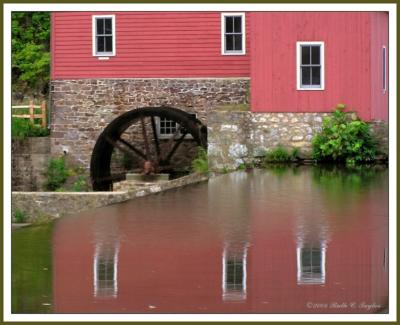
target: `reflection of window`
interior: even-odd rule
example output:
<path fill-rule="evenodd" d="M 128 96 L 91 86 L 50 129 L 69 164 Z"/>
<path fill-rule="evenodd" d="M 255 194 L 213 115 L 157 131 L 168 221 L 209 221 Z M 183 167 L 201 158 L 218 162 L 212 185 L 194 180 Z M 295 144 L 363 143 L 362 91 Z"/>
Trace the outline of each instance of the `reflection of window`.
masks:
<path fill-rule="evenodd" d="M 298 284 L 320 284 L 325 283 L 325 248 L 321 247 L 302 247 L 297 249 L 297 280 Z"/>
<path fill-rule="evenodd" d="M 246 249 L 240 253 L 230 253 L 225 248 L 223 256 L 223 300 L 241 300 L 246 299 L 246 263 L 247 253 Z"/>
<path fill-rule="evenodd" d="M 98 246 L 95 253 L 94 260 L 94 295 L 98 297 L 117 297 L 117 278 L 118 256 L 118 247 L 106 247 Z"/>

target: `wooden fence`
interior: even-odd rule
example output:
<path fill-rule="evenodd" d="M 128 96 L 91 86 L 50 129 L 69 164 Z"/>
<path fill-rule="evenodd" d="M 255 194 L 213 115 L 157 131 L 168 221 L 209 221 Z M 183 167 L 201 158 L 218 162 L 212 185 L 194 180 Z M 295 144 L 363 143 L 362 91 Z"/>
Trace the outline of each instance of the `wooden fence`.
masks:
<path fill-rule="evenodd" d="M 42 101 L 41 105 L 35 105 L 34 106 L 33 101 L 30 101 L 29 105 L 16 106 L 12 106 L 12 109 L 29 109 L 29 114 L 13 114 L 12 117 L 21 118 L 29 118 L 32 123 L 34 122 L 34 119 L 41 119 L 41 123 L 42 127 L 46 127 L 47 125 L 46 101 Z M 35 109 L 38 109 L 36 108 L 40 108 L 40 112 L 39 114 L 35 114 Z"/>

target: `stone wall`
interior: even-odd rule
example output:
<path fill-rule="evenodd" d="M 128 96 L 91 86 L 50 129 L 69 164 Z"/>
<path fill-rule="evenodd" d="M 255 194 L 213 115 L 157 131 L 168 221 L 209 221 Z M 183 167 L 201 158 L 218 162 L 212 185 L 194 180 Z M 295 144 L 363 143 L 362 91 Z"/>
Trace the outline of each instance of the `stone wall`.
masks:
<path fill-rule="evenodd" d="M 208 180 L 208 174 L 193 174 L 176 179 L 160 183 L 156 183 L 152 185 L 127 191 L 115 192 L 12 192 L 11 206 L 13 215 L 18 210 L 24 212 L 28 219 L 27 222 L 35 222 L 36 220 L 44 217 L 57 218 L 62 216 L 71 215 L 84 211 L 97 208 L 108 205 L 122 202 L 139 197 L 153 194 L 168 190 Z"/>
<path fill-rule="evenodd" d="M 36 138 L 14 139 L 12 141 L 12 191 L 36 191 L 43 190 L 45 187 L 46 178 L 44 174 L 47 169 L 47 167 L 50 157 L 50 137 L 34 137 Z"/>
<path fill-rule="evenodd" d="M 384 159 L 388 157 L 389 153 L 389 131 L 388 122 L 386 121 L 379 120 L 375 120 L 370 122 L 370 128 L 373 135 L 374 135 L 378 142 L 378 158 L 380 158 Z"/>
<path fill-rule="evenodd" d="M 215 111 L 208 115 L 208 151 L 210 170 L 234 169 L 244 162 L 251 162 L 253 159 L 264 155 L 266 151 L 279 145 L 281 145 L 289 149 L 298 148 L 301 158 L 310 158 L 312 150 L 311 140 L 316 133 L 321 131 L 323 118 L 330 113 L 263 113 L 241 112 L 221 112 Z M 377 136 L 379 140 L 379 146 L 383 151 L 387 153 L 388 136 L 388 127 L 387 122 L 381 121 L 375 121 L 371 123 L 371 128 Z"/>
<path fill-rule="evenodd" d="M 231 104 L 246 103 L 249 84 L 248 78 L 239 78 L 209 79 L 96 79 L 74 80 L 55 80 L 51 82 L 52 109 L 51 114 L 51 151 L 53 155 L 60 155 L 66 150 L 75 162 L 86 168 L 89 168 L 91 154 L 98 136 L 109 123 L 124 112 L 141 107 L 168 105 L 192 113 L 197 113 L 198 117 L 203 123 L 207 124 L 207 114 L 217 106 L 225 104 Z"/>

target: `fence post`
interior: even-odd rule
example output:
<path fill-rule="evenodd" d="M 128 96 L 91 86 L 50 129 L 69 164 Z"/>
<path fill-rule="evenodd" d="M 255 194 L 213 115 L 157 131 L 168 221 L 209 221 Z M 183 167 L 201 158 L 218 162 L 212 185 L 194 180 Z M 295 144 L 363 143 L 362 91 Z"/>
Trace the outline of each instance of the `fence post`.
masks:
<path fill-rule="evenodd" d="M 44 101 L 43 100 L 41 105 L 42 121 L 42 127 L 44 127 L 44 129 L 47 125 L 47 119 L 46 106 L 46 102 Z"/>
<path fill-rule="evenodd" d="M 33 101 L 30 101 L 29 104 L 29 113 L 30 117 L 29 117 L 31 122 L 33 123 L 34 121 L 34 106 Z"/>

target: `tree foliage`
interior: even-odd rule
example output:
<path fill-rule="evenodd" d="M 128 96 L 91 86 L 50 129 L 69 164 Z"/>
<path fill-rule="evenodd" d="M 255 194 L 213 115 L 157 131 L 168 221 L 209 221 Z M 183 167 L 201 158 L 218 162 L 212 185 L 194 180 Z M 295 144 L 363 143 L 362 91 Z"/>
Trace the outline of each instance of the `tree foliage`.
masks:
<path fill-rule="evenodd" d="M 50 68 L 50 12 L 12 12 L 12 87 L 14 95 L 20 99 L 24 95 L 36 97 L 40 97 L 44 96 L 48 93 L 48 89 Z"/>

